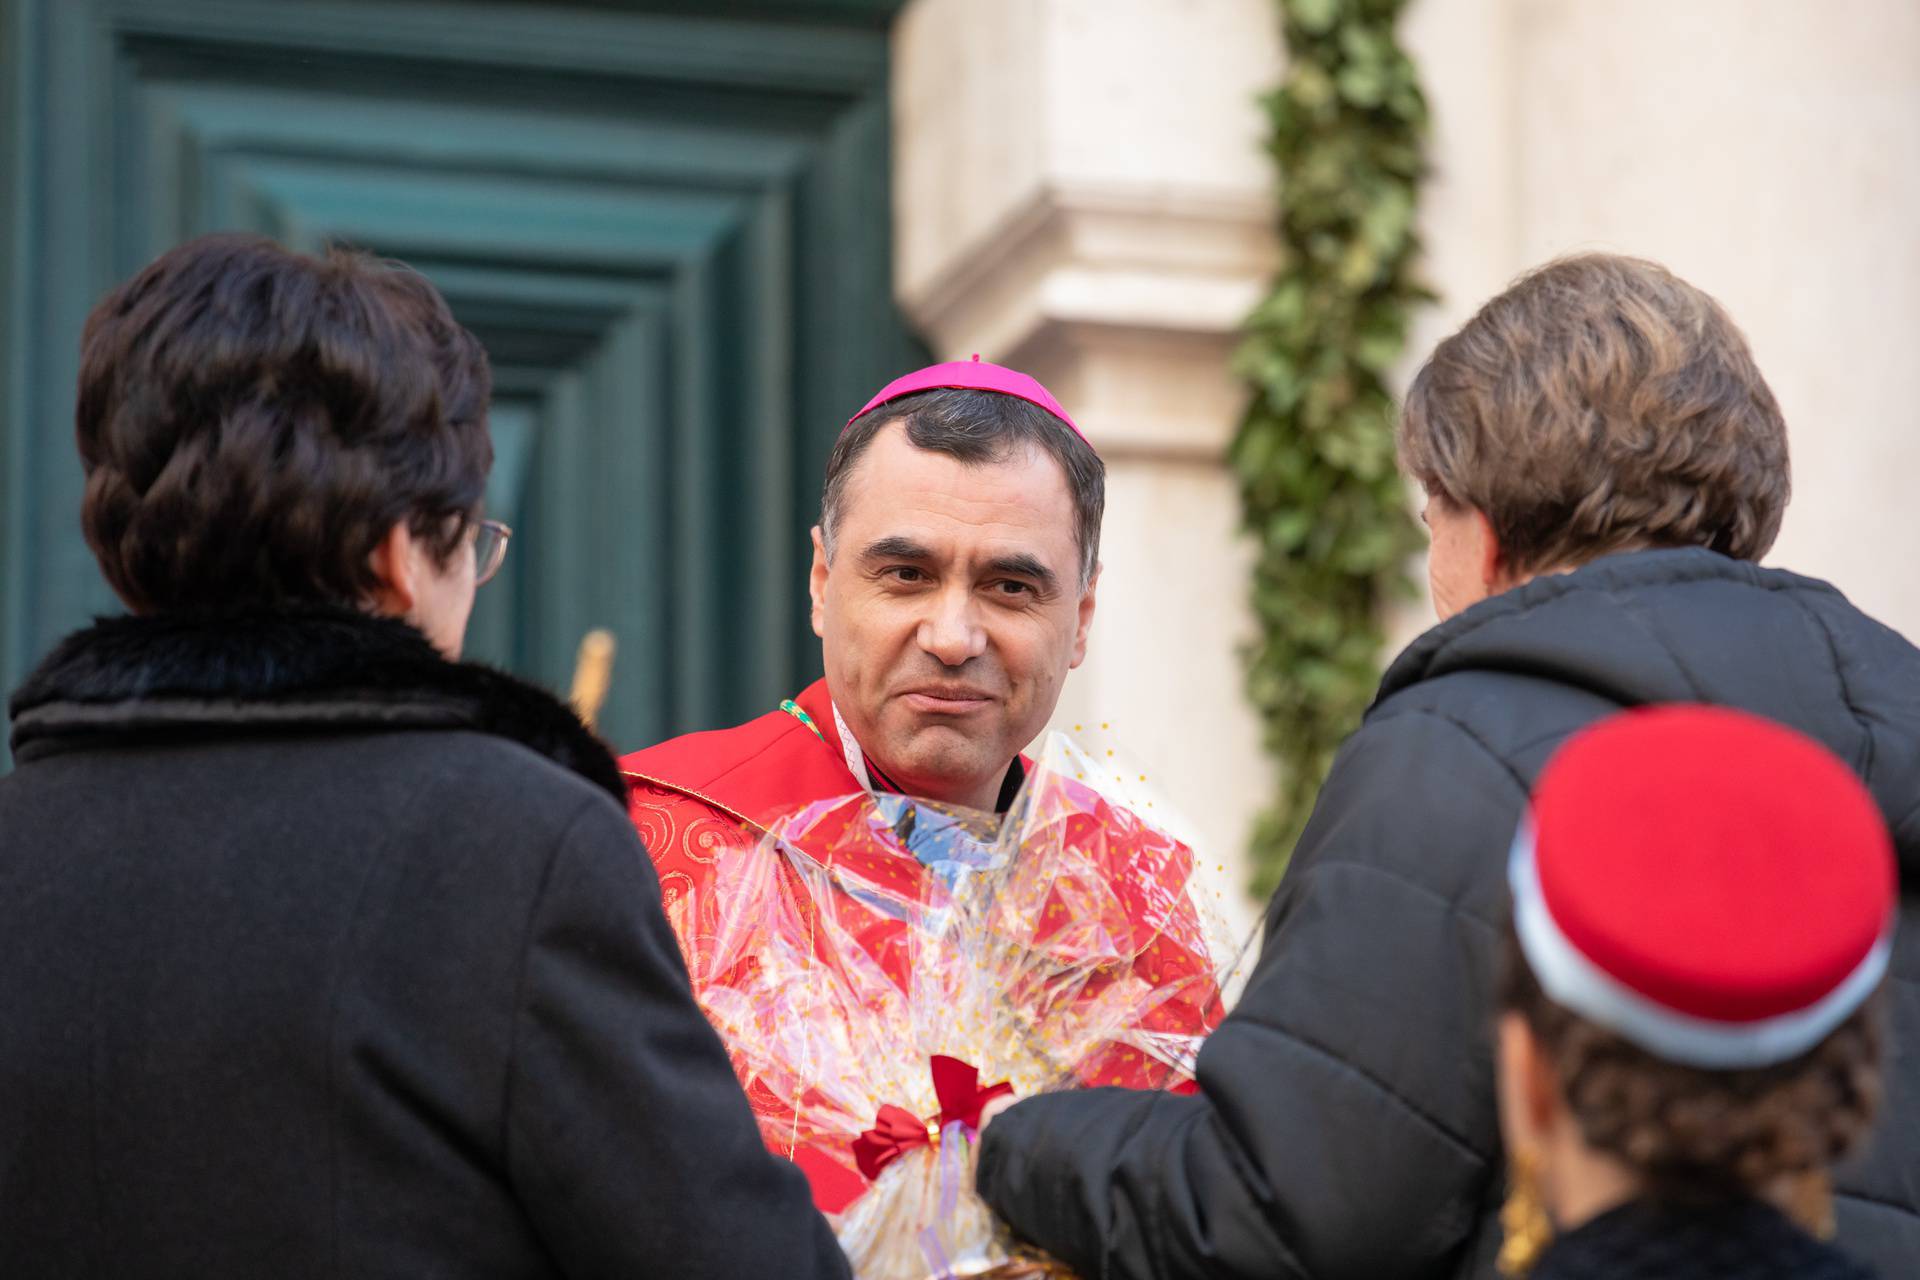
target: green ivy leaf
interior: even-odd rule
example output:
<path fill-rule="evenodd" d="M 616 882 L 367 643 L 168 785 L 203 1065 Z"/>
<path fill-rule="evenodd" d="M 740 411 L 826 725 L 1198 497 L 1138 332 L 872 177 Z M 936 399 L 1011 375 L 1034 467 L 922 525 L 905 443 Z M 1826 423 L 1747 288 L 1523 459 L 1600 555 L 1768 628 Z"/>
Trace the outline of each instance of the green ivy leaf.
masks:
<path fill-rule="evenodd" d="M 1367 64 L 1354 64 L 1341 70 L 1334 79 L 1342 99 L 1358 107 L 1371 108 L 1380 105 L 1384 100 L 1389 87 L 1387 80 L 1378 67 Z"/>
<path fill-rule="evenodd" d="M 1325 70 L 1309 63 L 1299 68 L 1282 93 L 1302 115 L 1310 120 L 1335 100 L 1337 91 L 1334 80 Z M 1305 127 L 1304 122 L 1294 124 L 1296 128 Z"/>
<path fill-rule="evenodd" d="M 1295 509 L 1277 513 L 1268 525 L 1267 544 L 1270 548 L 1292 551 L 1305 543 L 1313 525 L 1313 512 L 1302 509 Z"/>
<path fill-rule="evenodd" d="M 1337 45 L 1349 68 L 1363 68 L 1387 81 L 1394 64 L 1400 60 L 1389 33 L 1384 33 L 1363 21 L 1349 21 L 1340 28 Z"/>
<path fill-rule="evenodd" d="M 1324 34 L 1331 30 L 1340 15 L 1341 0 L 1293 0 L 1284 7 L 1295 23 L 1306 33 L 1316 35 Z"/>
<path fill-rule="evenodd" d="M 1411 234 L 1415 213 L 1413 194 L 1405 185 L 1391 184 L 1382 186 L 1377 196 L 1369 205 L 1361 217 L 1359 231 L 1372 249 L 1382 257 L 1389 257 L 1396 253 Z"/>
<path fill-rule="evenodd" d="M 1381 601 L 1412 589 L 1403 567 L 1421 537 L 1406 512 L 1404 487 L 1394 468 L 1394 408 L 1385 380 L 1404 355 L 1409 314 L 1433 296 L 1414 279 L 1416 197 L 1424 172 L 1428 109 L 1413 66 L 1393 34 L 1407 0 L 1275 0 L 1291 47 L 1286 81 L 1262 100 L 1272 125 L 1266 149 L 1276 162 L 1281 262 L 1271 293 L 1250 315 L 1233 366 L 1252 396 L 1229 453 L 1242 501 L 1242 523 L 1258 545 L 1250 594 L 1257 631 L 1246 647 L 1247 693 L 1262 719 L 1262 740 L 1280 767 L 1274 804 L 1257 818 L 1252 839 L 1258 888 L 1276 883 L 1335 752 L 1373 697 L 1382 641 L 1376 613 Z"/>

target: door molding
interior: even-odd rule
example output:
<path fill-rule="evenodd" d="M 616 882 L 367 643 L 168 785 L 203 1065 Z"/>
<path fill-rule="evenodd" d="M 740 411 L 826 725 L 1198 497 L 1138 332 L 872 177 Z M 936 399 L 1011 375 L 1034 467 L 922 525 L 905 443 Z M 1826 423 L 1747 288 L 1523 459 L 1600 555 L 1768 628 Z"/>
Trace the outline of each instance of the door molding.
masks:
<path fill-rule="evenodd" d="M 407 260 L 436 280 L 494 353 L 502 396 L 541 439 L 526 475 L 548 507 L 571 503 L 568 553 L 555 559 L 516 538 L 525 606 L 545 622 L 616 626 L 623 646 L 605 726 L 621 745 L 757 714 L 819 670 L 802 590 L 821 465 L 848 410 L 917 356 L 892 300 L 886 16 L 881 0 L 738 6 L 750 19 L 529 4 L 78 0 L 0 0 L 8 84 L 0 197 L 14 217 L 0 273 L 6 301 L 0 324 L 0 490 L 9 498 L 0 545 L 0 675 L 9 689 L 60 635 L 114 605 L 77 530 L 81 479 L 70 428 L 79 325 L 96 297 L 168 246 L 207 229 L 250 227 L 307 250 L 338 238 Z M 547 683 L 563 685 L 572 649 L 549 640 L 507 656 Z"/>

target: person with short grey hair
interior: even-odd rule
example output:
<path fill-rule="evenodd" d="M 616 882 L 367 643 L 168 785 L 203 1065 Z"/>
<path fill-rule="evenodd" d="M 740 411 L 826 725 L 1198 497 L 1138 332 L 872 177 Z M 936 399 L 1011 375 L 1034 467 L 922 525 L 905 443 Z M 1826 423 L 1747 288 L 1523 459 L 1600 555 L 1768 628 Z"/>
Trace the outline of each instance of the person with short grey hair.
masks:
<path fill-rule="evenodd" d="M 1340 749 L 1267 916 L 1264 950 L 1237 1006 L 1201 1048 L 1195 1097 L 1106 1089 L 1021 1100 L 984 1127 L 978 1182 L 984 1198 L 1022 1234 L 1085 1273 L 1117 1280 L 1485 1280 L 1494 1274 L 1503 1186 L 1491 1042 L 1497 953 L 1507 914 L 1504 868 L 1528 789 L 1556 745 L 1587 724 L 1625 707 L 1684 700 L 1746 710 L 1802 730 L 1856 769 L 1883 810 L 1907 881 L 1889 999 L 1894 1046 L 1881 1131 L 1864 1158 L 1836 1171 L 1838 1244 L 1888 1275 L 1911 1275 L 1920 1252 L 1920 1074 L 1912 1066 L 1920 1015 L 1920 650 L 1855 608 L 1831 585 L 1758 564 L 1778 531 L 1790 491 L 1786 423 L 1738 328 L 1713 298 L 1654 263 L 1598 253 L 1551 263 L 1519 279 L 1441 344 L 1412 383 L 1401 428 L 1402 468 L 1426 490 L 1430 585 L 1440 621 L 1393 660 L 1361 725 Z"/>

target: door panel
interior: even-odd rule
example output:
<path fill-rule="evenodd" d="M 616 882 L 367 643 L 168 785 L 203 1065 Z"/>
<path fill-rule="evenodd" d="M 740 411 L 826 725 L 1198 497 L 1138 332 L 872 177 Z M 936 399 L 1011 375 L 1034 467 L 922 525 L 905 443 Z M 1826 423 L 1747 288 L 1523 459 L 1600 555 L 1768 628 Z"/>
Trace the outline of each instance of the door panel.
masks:
<path fill-rule="evenodd" d="M 699 20 L 642 11 L 518 4 L 256 3 L 227 0 L 0 0 L 0 33 L 21 76 L 5 106 L 8 316 L 0 330 L 0 365 L 10 377 L 0 428 L 7 510 L 0 514 L 0 672 L 9 688 L 61 634 L 113 604 L 76 530 L 80 476 L 69 429 L 79 323 L 98 294 L 168 246 L 211 228 L 255 228 L 306 250 L 337 240 L 404 259 L 433 278 L 494 358 L 496 467 L 488 505 L 517 530 L 504 570 L 478 599 L 468 651 L 564 690 L 582 633 L 610 626 L 621 644 L 603 731 L 622 748 L 758 714 L 818 672 L 817 646 L 805 624 L 804 571 L 821 467 L 841 420 L 878 385 L 920 356 L 890 302 L 883 0 L 781 5 L 740 5 L 749 18 Z"/>

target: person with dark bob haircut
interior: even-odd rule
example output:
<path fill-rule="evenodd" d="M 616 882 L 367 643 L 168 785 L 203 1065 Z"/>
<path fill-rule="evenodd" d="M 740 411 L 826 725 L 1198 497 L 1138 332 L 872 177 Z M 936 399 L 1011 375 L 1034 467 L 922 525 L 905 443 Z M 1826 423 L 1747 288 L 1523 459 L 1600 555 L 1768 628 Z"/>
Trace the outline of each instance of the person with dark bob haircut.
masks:
<path fill-rule="evenodd" d="M 104 300 L 88 318 L 83 339 L 76 431 L 86 479 L 81 523 L 109 584 L 135 614 L 222 612 L 239 605 L 329 604 L 408 611 L 383 570 L 391 566 L 443 571 L 472 538 L 492 457 L 486 419 L 491 379 L 485 353 L 420 274 L 343 250 L 305 260 L 257 238 L 217 235 L 157 262 Z M 441 617 L 429 607 L 412 619 L 451 657 L 458 657 L 464 611 Z"/>
<path fill-rule="evenodd" d="M 130 611 L 64 639 L 11 698 L 13 771 L 0 785 L 0 1230 L 8 1277 L 683 1277 L 846 1277 L 846 1263 L 798 1172 L 766 1153 L 722 1045 L 694 1002 L 648 855 L 625 816 L 625 785 L 609 752 L 560 701 L 503 674 L 457 661 L 476 588 L 499 566 L 508 533 L 480 509 L 489 466 L 487 356 L 422 275 L 343 248 L 307 257 L 252 235 L 210 235 L 169 251 L 99 302 L 84 329 L 76 430 L 87 481 L 81 523 L 106 577 Z"/>
<path fill-rule="evenodd" d="M 1907 883 L 1920 886 L 1920 652 L 1822 582 L 1758 564 L 1780 527 L 1790 491 L 1787 424 L 1738 327 L 1709 295 L 1652 262 L 1595 253 L 1549 263 L 1517 280 L 1438 346 L 1408 391 L 1400 433 L 1401 466 L 1424 489 L 1431 591 L 1441 621 L 1393 660 L 1361 725 L 1338 752 L 1266 918 L 1264 948 L 1239 1003 L 1201 1050 L 1194 1098 L 1108 1090 L 1031 1098 L 991 1120 L 983 1135 L 979 1181 L 987 1200 L 1022 1234 L 1086 1273 L 1126 1280 L 1203 1276 L 1375 1280 L 1482 1280 L 1495 1274 L 1504 1165 L 1490 1039 L 1506 893 L 1503 854 L 1542 764 L 1571 733 L 1622 708 L 1684 700 L 1761 713 L 1817 740 L 1859 773 L 1887 820 Z M 1907 927 L 1894 948 L 1887 1006 L 1893 1046 L 1878 1142 L 1835 1173 L 1838 1244 L 1886 1275 L 1911 1275 L 1920 1251 L 1920 1055 L 1920 928 Z M 1909 888 L 1898 909 L 1912 925 L 1920 903 Z"/>

